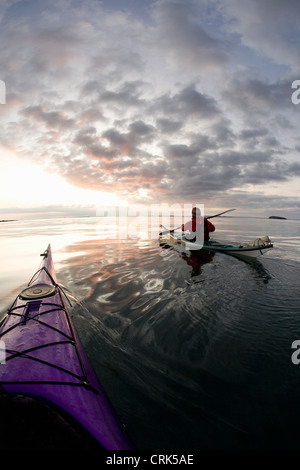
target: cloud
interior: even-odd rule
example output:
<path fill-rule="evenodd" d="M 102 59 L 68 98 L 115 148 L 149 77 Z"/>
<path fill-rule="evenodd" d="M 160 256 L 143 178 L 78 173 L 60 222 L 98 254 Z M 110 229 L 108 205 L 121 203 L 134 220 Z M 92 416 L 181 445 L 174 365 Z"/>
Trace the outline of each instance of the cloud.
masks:
<path fill-rule="evenodd" d="M 131 82 L 125 82 L 116 90 L 105 89 L 99 92 L 99 98 L 100 102 L 109 105 L 115 105 L 130 107 L 135 107 L 139 108 L 145 104 L 145 100 L 139 97 L 141 93 L 139 89 L 143 86 L 142 82 L 133 81 Z"/>
<path fill-rule="evenodd" d="M 153 100 L 149 107 L 149 112 L 153 113 L 157 116 L 164 119 L 171 119 L 176 122 L 189 120 L 193 119 L 208 120 L 216 119 L 220 114 L 221 112 L 214 98 L 198 90 L 194 84 L 190 84 L 185 86 L 175 93 L 168 93 L 160 96 Z"/>
<path fill-rule="evenodd" d="M 175 133 L 179 131 L 183 125 L 183 123 L 179 121 L 174 120 L 166 118 L 158 118 L 156 122 L 156 126 L 161 133 L 164 134 L 171 134 Z"/>
<path fill-rule="evenodd" d="M 79 187 L 104 191 L 108 191 L 112 188 L 122 196 L 137 198 L 141 187 L 153 197 L 153 187 L 165 199 L 193 198 L 197 194 L 216 194 L 234 187 L 273 181 L 285 181 L 291 173 L 275 156 L 276 150 L 281 148 L 279 143 L 267 127 L 254 127 L 244 128 L 238 133 L 233 131 L 231 121 L 224 118 L 215 99 L 200 92 L 193 86 L 189 85 L 182 88 L 172 95 L 162 95 L 152 99 L 143 100 L 140 111 L 145 112 L 151 123 L 137 118 L 136 110 L 120 121 L 120 126 L 110 125 L 117 122 L 108 119 L 101 122 L 101 128 L 94 124 L 80 126 L 78 116 L 82 117 L 84 106 L 71 105 L 74 113 L 72 119 L 63 110 L 66 102 L 62 103 L 61 110 L 52 111 L 44 106 L 33 106 L 22 109 L 19 114 L 26 119 L 19 124 L 28 135 L 41 136 L 35 148 L 34 158 L 43 161 L 49 170 L 57 172 L 69 182 Z M 123 95 L 118 104 L 125 114 L 128 110 L 127 101 Z M 195 129 L 194 119 L 205 124 L 207 132 Z M 172 141 L 173 132 L 177 129 L 186 129 L 177 136 L 177 142 Z M 45 137 L 47 136 L 47 159 L 44 158 Z M 171 133 L 168 126 L 170 122 L 176 124 Z M 160 151 L 148 152 L 152 145 Z M 129 92 L 131 96 L 132 87 L 125 86 Z M 165 118 L 155 116 L 169 116 L 170 121 Z M 161 126 L 161 119 L 165 119 L 164 126 Z M 241 145 L 241 150 L 235 149 L 237 145 Z M 50 133 L 56 131 L 55 137 Z"/>
<path fill-rule="evenodd" d="M 86 1 L 40 2 L 35 10 L 33 1 L 8 3 L 2 14 L 0 37 L 4 41 L 0 61 L 7 87 L 7 104 L 3 111 L 0 132 L 2 144 L 16 154 L 57 174 L 78 187 L 112 192 L 141 201 L 141 193 L 147 202 L 193 200 L 197 197 L 220 200 L 245 188 L 284 182 L 299 176 L 299 143 L 296 132 L 298 127 L 297 107 L 291 104 L 291 73 L 299 36 L 295 35 L 298 18 L 298 3 L 289 0 L 287 4 L 278 1 L 250 2 L 196 0 L 161 0 L 150 2 L 135 15 L 134 10 L 91 0 Z M 282 64 L 290 67 L 289 75 L 280 73 Z M 262 53 L 266 60 L 261 70 L 262 61 L 257 59 Z M 273 4 L 274 18 L 270 13 Z M 68 15 L 61 15 L 64 8 Z"/>
<path fill-rule="evenodd" d="M 59 111 L 48 110 L 43 106 L 30 106 L 21 111 L 25 118 L 32 119 L 39 123 L 45 123 L 46 127 L 50 129 L 55 128 L 63 130 L 73 128 L 75 124 L 74 119 L 69 118 L 66 113 Z"/>
<path fill-rule="evenodd" d="M 236 108 L 241 110 L 247 113 L 263 115 L 267 115 L 269 112 L 282 110 L 283 108 L 291 110 L 291 81 L 287 79 L 279 80 L 274 83 L 253 78 L 245 77 L 242 79 L 233 78 L 222 91 L 223 98 Z"/>
<path fill-rule="evenodd" d="M 198 70 L 205 68 L 212 69 L 221 67 L 228 61 L 229 55 L 226 49 L 226 44 L 218 38 L 214 36 L 205 29 L 205 23 L 201 16 L 202 4 L 198 2 L 186 0 L 182 1 L 176 0 L 157 1 L 154 10 L 154 16 L 156 23 L 158 39 L 161 46 L 166 52 L 167 56 L 172 62 Z"/>
<path fill-rule="evenodd" d="M 238 0 L 225 0 L 224 3 L 227 19 L 227 26 L 229 30 L 238 34 L 243 44 L 255 50 L 257 54 L 262 54 L 276 63 L 285 65 L 295 72 L 299 73 L 299 59 L 300 37 L 299 32 L 300 12 L 298 0 L 287 0 L 283 2 L 280 0 L 253 0 L 246 2 L 242 2 Z"/>

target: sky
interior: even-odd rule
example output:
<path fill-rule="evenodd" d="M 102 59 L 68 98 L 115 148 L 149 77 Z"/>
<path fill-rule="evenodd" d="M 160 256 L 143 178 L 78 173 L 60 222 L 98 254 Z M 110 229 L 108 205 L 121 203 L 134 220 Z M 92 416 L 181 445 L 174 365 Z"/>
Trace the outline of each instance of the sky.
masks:
<path fill-rule="evenodd" d="M 297 91 L 300 78 L 300 0 L 84 0 L 1 0 L 0 5 L 0 85 L 0 219 L 85 215 L 96 215 L 96 207 L 140 204 L 148 207 L 155 204 L 204 204 L 206 214 L 236 207 L 236 215 L 267 216 L 276 215 L 300 219 L 300 106 Z"/>

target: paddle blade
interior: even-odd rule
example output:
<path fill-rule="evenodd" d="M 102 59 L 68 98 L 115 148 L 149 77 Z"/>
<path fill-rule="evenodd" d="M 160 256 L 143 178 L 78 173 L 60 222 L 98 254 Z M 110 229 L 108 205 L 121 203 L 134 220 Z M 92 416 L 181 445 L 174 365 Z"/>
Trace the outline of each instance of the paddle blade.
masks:
<path fill-rule="evenodd" d="M 224 214 L 235 210 L 237 209 L 230 209 L 225 211 L 224 211 L 220 213 L 207 217 L 205 218 L 208 219 L 213 218 Z"/>

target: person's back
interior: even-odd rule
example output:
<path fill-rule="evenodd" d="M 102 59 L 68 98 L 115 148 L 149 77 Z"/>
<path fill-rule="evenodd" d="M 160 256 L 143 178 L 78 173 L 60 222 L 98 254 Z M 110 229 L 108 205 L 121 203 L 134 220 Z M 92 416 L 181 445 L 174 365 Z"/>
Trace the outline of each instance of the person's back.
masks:
<path fill-rule="evenodd" d="M 209 241 L 209 233 L 213 232 L 215 231 L 215 227 L 210 221 L 205 218 L 201 216 L 201 212 L 199 208 L 195 207 L 192 210 L 192 219 L 186 223 L 182 225 L 182 232 L 187 230 L 191 232 L 193 236 L 189 237 L 191 242 L 192 241 L 204 239 L 204 241 Z M 203 233 L 203 238 L 201 237 Z"/>

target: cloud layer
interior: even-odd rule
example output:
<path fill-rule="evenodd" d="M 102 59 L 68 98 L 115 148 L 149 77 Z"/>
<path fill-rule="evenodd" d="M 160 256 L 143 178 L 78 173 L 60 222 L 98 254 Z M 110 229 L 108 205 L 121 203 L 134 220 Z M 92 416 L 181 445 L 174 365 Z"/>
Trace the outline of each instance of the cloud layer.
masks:
<path fill-rule="evenodd" d="M 298 0 L 274 0 L 243 2 L 235 0 L 169 0 L 147 1 L 135 11 L 135 2 L 61 1 L 11 1 L 2 4 L 0 33 L 2 45 L 0 69 L 7 88 L 6 105 L 1 108 L 1 143 L 10 151 L 60 176 L 75 186 L 101 191 L 111 191 L 130 201 L 155 203 L 165 201 L 209 201 L 213 205 L 232 200 L 236 194 L 247 205 L 247 200 L 273 195 L 285 200 L 287 208 L 298 210 L 300 197 L 298 190 L 300 141 L 298 136 L 299 108 L 291 103 L 292 81 L 300 77 L 299 63 L 300 37 L 300 12 Z M 286 185 L 289 181 L 293 194 L 287 194 Z"/>

